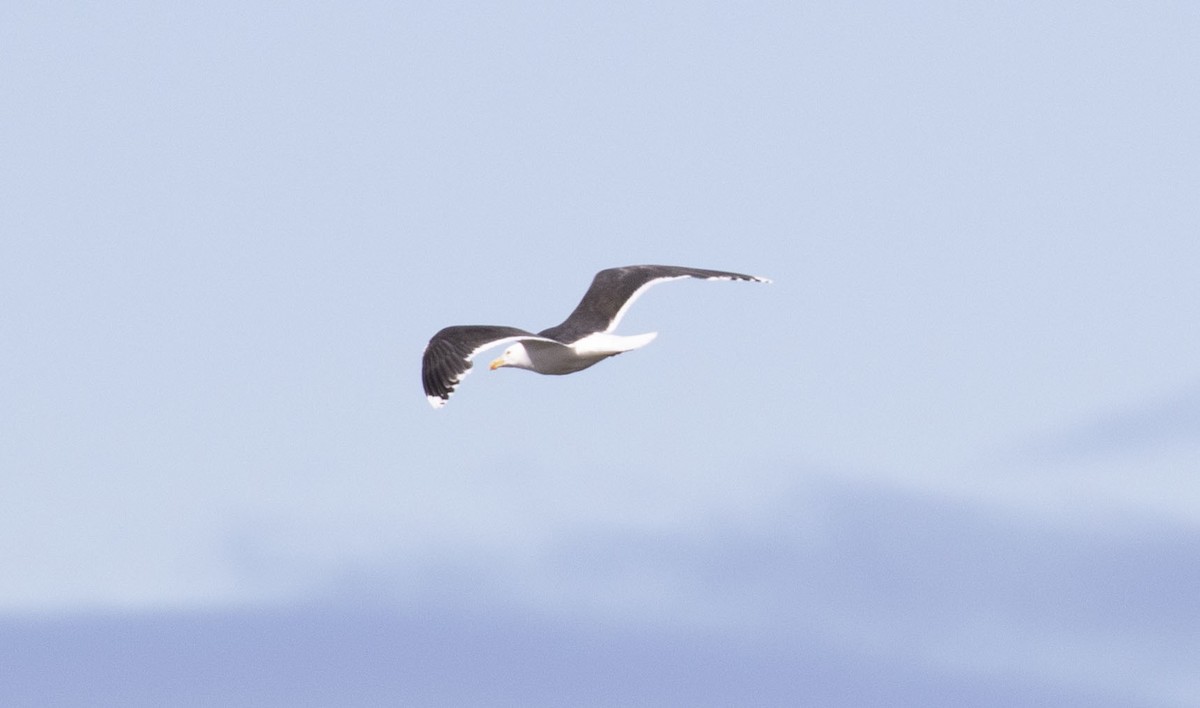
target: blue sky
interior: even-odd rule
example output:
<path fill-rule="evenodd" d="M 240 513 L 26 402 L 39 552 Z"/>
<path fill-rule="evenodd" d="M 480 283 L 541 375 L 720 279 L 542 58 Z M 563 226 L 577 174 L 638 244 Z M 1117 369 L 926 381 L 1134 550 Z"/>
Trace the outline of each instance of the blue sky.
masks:
<path fill-rule="evenodd" d="M 0 656 L 4 705 L 363 705 L 403 702 L 452 705 L 1196 705 L 1200 656 L 1200 207 L 1200 11 L 1188 3 L 851 4 L 211 4 L 190 8 L 131 2 L 88 6 L 8 5 L 0 11 L 0 479 Z M 446 324 L 493 323 L 540 329 L 562 321 L 597 269 L 646 261 L 735 270 L 773 277 L 774 284 L 676 282 L 650 291 L 622 322 L 622 333 L 660 332 L 655 344 L 566 378 L 477 368 L 445 410 L 431 411 L 419 386 L 419 356 L 428 336 Z"/>

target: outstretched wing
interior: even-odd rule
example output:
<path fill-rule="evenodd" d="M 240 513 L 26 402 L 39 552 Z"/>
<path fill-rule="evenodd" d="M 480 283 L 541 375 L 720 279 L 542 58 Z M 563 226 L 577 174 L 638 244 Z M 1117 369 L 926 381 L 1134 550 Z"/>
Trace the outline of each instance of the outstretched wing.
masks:
<path fill-rule="evenodd" d="M 544 340 L 544 338 L 527 331 L 511 327 L 483 325 L 447 326 L 432 337 L 425 349 L 422 360 L 422 383 L 429 403 L 435 408 L 443 407 L 456 387 L 469 372 L 472 367 L 471 359 L 479 352 L 508 342 L 526 339 Z"/>
<path fill-rule="evenodd" d="M 674 266 L 652 265 L 635 265 L 602 270 L 596 274 L 589 288 L 575 309 L 564 322 L 538 334 L 569 344 L 595 332 L 610 332 L 615 329 L 631 304 L 646 290 L 657 283 L 684 278 L 739 280 L 755 282 L 770 282 L 768 279 L 739 273 Z"/>

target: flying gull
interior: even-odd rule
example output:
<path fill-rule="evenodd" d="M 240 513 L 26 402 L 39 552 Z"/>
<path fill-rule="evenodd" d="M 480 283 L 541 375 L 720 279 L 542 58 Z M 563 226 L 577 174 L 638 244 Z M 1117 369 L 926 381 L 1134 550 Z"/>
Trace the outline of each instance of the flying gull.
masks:
<path fill-rule="evenodd" d="M 632 303 L 651 286 L 661 282 L 686 278 L 746 281 L 768 283 L 768 279 L 739 273 L 674 266 L 636 265 L 600 270 L 574 311 L 561 324 L 536 333 L 508 326 L 471 325 L 446 327 L 432 337 L 423 353 L 422 380 L 427 399 L 434 408 L 441 408 L 472 367 L 472 358 L 481 351 L 514 341 L 491 365 L 491 369 L 511 367 L 556 375 L 573 373 L 589 367 L 606 358 L 648 345 L 658 333 L 624 336 L 612 333 Z"/>

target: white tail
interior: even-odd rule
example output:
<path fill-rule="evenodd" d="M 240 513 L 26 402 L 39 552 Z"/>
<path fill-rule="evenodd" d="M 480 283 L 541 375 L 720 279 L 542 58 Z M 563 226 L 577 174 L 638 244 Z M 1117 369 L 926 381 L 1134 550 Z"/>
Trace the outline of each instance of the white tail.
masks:
<path fill-rule="evenodd" d="M 581 355 L 596 354 L 614 354 L 629 351 L 643 347 L 647 345 L 656 338 L 657 332 L 628 336 L 615 335 L 606 333 L 595 333 L 584 338 L 573 344 L 572 348 Z"/>

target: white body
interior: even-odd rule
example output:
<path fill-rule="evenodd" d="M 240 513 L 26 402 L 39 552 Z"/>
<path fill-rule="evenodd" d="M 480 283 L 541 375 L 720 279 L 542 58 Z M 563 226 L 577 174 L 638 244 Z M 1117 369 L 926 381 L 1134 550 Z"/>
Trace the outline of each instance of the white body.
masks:
<path fill-rule="evenodd" d="M 657 333 L 623 336 L 606 333 L 594 333 L 568 346 L 549 341 L 534 339 L 520 341 L 507 348 L 501 356 L 491 364 L 491 368 L 510 367 L 525 369 L 548 375 L 559 375 L 573 373 L 589 367 L 608 357 L 646 346 L 656 337 Z"/>

